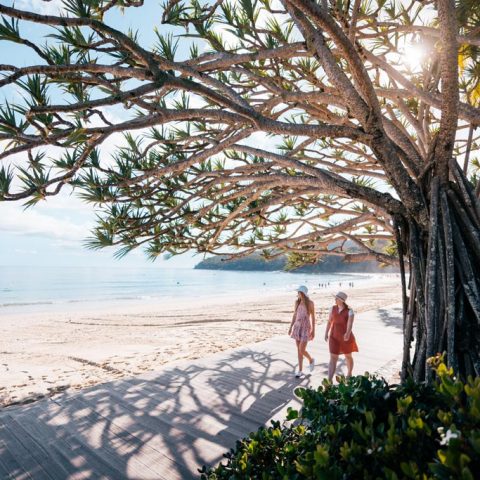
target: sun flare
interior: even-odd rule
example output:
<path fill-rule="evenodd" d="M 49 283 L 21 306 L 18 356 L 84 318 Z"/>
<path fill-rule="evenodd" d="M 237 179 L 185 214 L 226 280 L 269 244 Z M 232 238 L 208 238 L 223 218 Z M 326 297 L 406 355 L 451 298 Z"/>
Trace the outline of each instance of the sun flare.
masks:
<path fill-rule="evenodd" d="M 414 43 L 416 44 L 406 44 L 401 52 L 401 58 L 403 63 L 411 70 L 419 70 L 425 62 L 427 58 L 427 51 L 422 45 Z"/>

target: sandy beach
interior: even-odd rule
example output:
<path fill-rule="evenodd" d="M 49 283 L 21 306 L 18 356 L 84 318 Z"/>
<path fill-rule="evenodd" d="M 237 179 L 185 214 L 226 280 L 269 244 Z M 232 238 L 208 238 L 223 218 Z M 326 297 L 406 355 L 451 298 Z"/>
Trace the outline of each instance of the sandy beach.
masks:
<path fill-rule="evenodd" d="M 155 370 L 162 365 L 180 360 L 200 358 L 212 353 L 264 340 L 273 336 L 286 334 L 291 319 L 295 292 L 263 295 L 250 295 L 212 296 L 210 300 L 174 299 L 158 304 L 119 306 L 112 305 L 107 308 L 66 313 L 3 313 L 0 322 L 0 407 L 30 402 L 66 390 L 79 389 L 121 378 Z M 400 279 L 395 275 L 385 275 L 351 288 L 343 288 L 349 295 L 349 303 L 358 313 L 387 306 L 400 302 Z M 318 333 L 315 341 L 323 341 L 323 328 L 329 308 L 332 304 L 331 289 L 318 287 L 310 294 L 316 305 Z M 357 324 L 354 329 L 362 326 Z"/>

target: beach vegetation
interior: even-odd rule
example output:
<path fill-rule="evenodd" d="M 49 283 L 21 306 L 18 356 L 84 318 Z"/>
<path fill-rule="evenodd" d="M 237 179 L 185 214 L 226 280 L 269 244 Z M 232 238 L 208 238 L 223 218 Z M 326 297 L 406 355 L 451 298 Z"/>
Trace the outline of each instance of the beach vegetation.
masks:
<path fill-rule="evenodd" d="M 399 385 L 388 384 L 385 380 L 368 374 L 349 378 L 339 378 L 339 383 L 334 385 L 326 381 L 317 389 L 297 388 L 295 393 L 304 401 L 301 411 L 290 409 L 285 422 L 274 421 L 269 427 L 263 427 L 238 442 L 221 464 L 213 468 L 204 467 L 201 472 L 203 480 L 239 479 L 377 479 L 456 479 L 473 480 L 480 469 L 480 377 L 470 377 L 462 383 L 439 357 L 430 360 L 435 379 L 430 383 L 416 383 L 410 379 Z"/>
<path fill-rule="evenodd" d="M 479 54 L 480 2 L 473 0 L 166 0 L 153 17 L 143 14 L 150 7 L 141 0 L 64 0 L 57 15 L 41 13 L 44 0 L 37 0 L 32 12 L 0 2 L 0 41 L 19 52 L 13 64 L 2 63 L 0 119 L 0 200 L 24 202 L 28 207 L 70 188 L 95 207 L 99 220 L 86 246 L 93 248 L 116 248 L 119 257 L 141 247 L 150 259 L 194 250 L 207 255 L 245 257 L 257 251 L 268 251 L 271 258 L 286 252 L 299 264 L 312 263 L 325 256 L 337 256 L 350 263 L 372 260 L 401 270 L 404 319 L 404 353 L 401 378 L 434 379 L 427 358 L 446 351 L 446 364 L 464 379 L 480 374 L 480 197 L 479 166 L 480 83 Z M 122 28 L 114 22 L 122 14 L 142 28 Z M 149 26 L 151 45 L 144 40 Z M 359 248 L 353 252 L 347 248 L 349 242 Z M 43 38 L 32 40 L 32 30 Z"/>

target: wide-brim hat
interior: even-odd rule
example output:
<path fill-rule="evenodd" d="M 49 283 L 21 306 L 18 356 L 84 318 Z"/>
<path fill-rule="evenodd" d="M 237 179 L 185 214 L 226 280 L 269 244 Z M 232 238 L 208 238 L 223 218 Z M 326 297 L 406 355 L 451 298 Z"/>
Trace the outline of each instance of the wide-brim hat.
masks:
<path fill-rule="evenodd" d="M 333 294 L 333 296 L 340 299 L 345 302 L 347 300 L 348 296 L 345 292 L 340 291 L 335 294 Z"/>
<path fill-rule="evenodd" d="M 300 292 L 307 296 L 308 296 L 308 289 L 305 285 L 301 285 L 295 290 L 298 292 Z"/>

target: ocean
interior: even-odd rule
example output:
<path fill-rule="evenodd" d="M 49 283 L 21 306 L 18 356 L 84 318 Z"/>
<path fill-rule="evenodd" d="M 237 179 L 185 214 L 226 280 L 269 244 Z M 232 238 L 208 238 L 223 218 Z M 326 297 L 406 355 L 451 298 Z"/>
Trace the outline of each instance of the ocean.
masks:
<path fill-rule="evenodd" d="M 35 311 L 64 310 L 74 306 L 82 308 L 91 304 L 126 304 L 142 301 L 155 302 L 175 298 L 206 299 L 216 296 L 291 292 L 300 284 L 308 285 L 309 289 L 330 283 L 330 289 L 335 290 L 351 281 L 365 281 L 372 275 L 344 274 L 330 274 L 326 275 L 277 272 L 251 272 L 208 270 L 153 268 L 50 267 L 22 267 L 2 266 L 0 270 L 0 315 L 20 311 L 27 308 L 29 312 Z"/>

